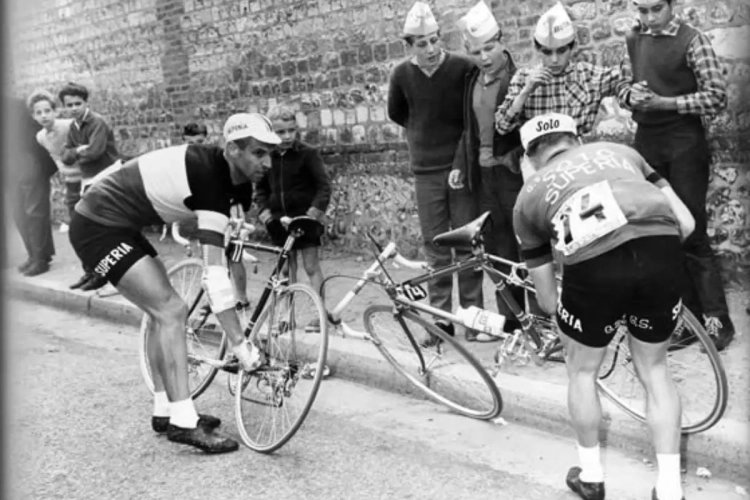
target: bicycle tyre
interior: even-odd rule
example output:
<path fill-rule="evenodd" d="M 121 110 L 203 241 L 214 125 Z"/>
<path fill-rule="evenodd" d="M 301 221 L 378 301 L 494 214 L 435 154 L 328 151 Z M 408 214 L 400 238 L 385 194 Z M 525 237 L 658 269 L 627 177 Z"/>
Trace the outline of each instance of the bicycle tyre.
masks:
<path fill-rule="evenodd" d="M 277 295 L 302 294 L 312 301 L 315 309 L 315 318 L 319 321 L 320 331 L 309 335 L 320 335 L 320 344 L 317 349 L 317 356 L 315 364 L 315 369 L 308 395 L 298 415 L 288 430 L 279 435 L 273 442 L 262 444 L 252 439 L 243 421 L 243 401 L 249 400 L 242 396 L 249 385 L 249 378 L 258 376 L 252 373 L 240 372 L 236 378 L 235 393 L 235 412 L 238 430 L 244 444 L 254 451 L 267 454 L 275 452 L 287 443 L 298 431 L 307 417 L 317 396 L 323 378 L 327 355 L 328 341 L 327 314 L 319 295 L 307 284 L 296 283 L 286 286 L 280 291 L 273 291 L 268 303 L 259 317 L 250 334 L 249 339 L 257 344 L 260 339 L 261 333 L 274 309 L 281 300 Z M 297 372 L 292 377 L 296 376 L 294 387 L 296 388 L 302 376 L 297 366 Z M 281 326 L 278 322 L 270 326 L 271 333 L 274 326 L 281 332 Z M 286 331 L 297 332 L 293 325 L 291 329 Z M 283 333 L 276 336 L 282 337 Z"/>
<path fill-rule="evenodd" d="M 715 425 L 723 416 L 728 403 L 728 384 L 726 374 L 720 356 L 707 332 L 691 311 L 683 307 L 681 316 L 686 328 L 697 336 L 699 345 L 701 346 L 709 360 L 713 371 L 713 379 L 716 386 L 716 396 L 710 411 L 696 422 L 692 422 L 686 425 L 683 420 L 682 429 L 682 434 L 694 434 L 706 431 Z M 616 359 L 603 376 L 596 381 L 600 392 L 627 414 L 638 421 L 646 423 L 645 411 L 630 404 L 607 385 L 605 381 L 618 366 L 623 366 L 623 364 L 616 364 Z M 675 351 L 667 354 L 668 359 L 681 351 Z M 630 355 L 629 350 L 623 353 L 625 358 Z"/>
<path fill-rule="evenodd" d="M 367 308 L 364 314 L 364 325 L 373 342 L 383 356 L 396 370 L 425 395 L 435 401 L 464 416 L 481 420 L 489 420 L 495 418 L 502 412 L 503 404 L 500 392 L 493 380 L 477 359 L 453 337 L 447 334 L 441 329 L 435 326 L 410 309 L 395 314 L 393 306 L 385 305 L 374 305 Z M 423 376 L 419 378 L 410 373 L 386 347 L 373 323 L 373 319 L 376 314 L 392 314 L 404 330 L 403 320 L 399 319 L 399 315 L 416 324 L 448 345 L 479 375 L 479 379 L 486 386 L 492 401 L 490 410 L 478 410 L 467 407 L 464 403 L 440 393 L 433 387 L 429 376 Z M 423 360 L 422 354 L 412 335 L 404 331 L 404 335 L 409 338 L 409 344 L 415 350 L 418 357 Z M 466 396 L 459 391 L 457 395 Z"/>
<path fill-rule="evenodd" d="M 204 263 L 199 259 L 189 258 L 178 263 L 167 271 L 167 276 L 180 297 L 186 302 L 189 311 L 195 314 L 199 311 L 200 302 L 203 297 L 202 287 L 198 281 L 198 292 L 192 297 L 187 297 L 183 286 L 175 286 L 174 280 L 184 271 L 192 270 L 192 275 L 201 277 Z M 154 385 L 147 353 L 147 348 L 150 329 L 150 318 L 148 314 L 144 314 L 141 322 L 139 354 L 141 371 L 147 387 L 152 394 L 154 393 Z M 196 384 L 190 388 L 191 398 L 196 399 L 203 393 L 212 382 L 218 372 L 218 368 L 210 367 L 206 375 Z M 226 336 L 222 330 L 221 337 L 215 357 L 219 361 L 226 354 L 227 342 Z M 186 342 L 190 342 L 190 334 L 186 324 Z"/>

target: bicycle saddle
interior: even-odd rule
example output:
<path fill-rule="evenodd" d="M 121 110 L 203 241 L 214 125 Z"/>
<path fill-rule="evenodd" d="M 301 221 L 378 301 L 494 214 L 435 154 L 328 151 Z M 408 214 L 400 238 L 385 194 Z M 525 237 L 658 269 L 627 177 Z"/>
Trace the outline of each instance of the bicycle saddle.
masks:
<path fill-rule="evenodd" d="M 323 225 L 317 220 L 307 216 L 300 216 L 292 218 L 289 224 L 288 229 L 290 233 L 300 228 L 304 234 L 312 236 L 322 236 L 324 229 Z"/>
<path fill-rule="evenodd" d="M 438 235 L 433 238 L 433 243 L 437 246 L 455 247 L 474 246 L 478 244 L 483 230 L 487 222 L 491 219 L 489 210 L 473 221 L 458 228 Z"/>

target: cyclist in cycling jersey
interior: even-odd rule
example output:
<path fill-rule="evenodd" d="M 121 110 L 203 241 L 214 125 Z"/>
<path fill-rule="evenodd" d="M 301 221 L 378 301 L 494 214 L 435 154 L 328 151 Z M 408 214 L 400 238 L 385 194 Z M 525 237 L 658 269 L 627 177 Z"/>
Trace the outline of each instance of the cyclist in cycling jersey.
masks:
<path fill-rule="evenodd" d="M 80 259 L 113 285 L 125 297 L 151 316 L 154 329 L 148 351 L 155 389 L 154 413 L 151 427 L 157 432 L 166 432 L 169 441 L 191 445 L 210 453 L 222 453 L 239 449 L 236 441 L 217 432 L 220 420 L 208 415 L 198 415 L 189 392 L 185 330 L 187 306 L 171 285 L 164 266 L 153 247 L 141 233 L 142 228 L 197 218 L 197 237 L 201 245 L 204 262 L 203 284 L 211 307 L 229 338 L 233 352 L 244 370 L 252 371 L 260 365 L 259 349 L 247 344 L 235 309 L 234 289 L 222 260 L 224 252 L 224 235 L 229 219 L 231 201 L 244 198 L 242 193 L 263 169 L 270 167 L 270 149 L 281 141 L 273 131 L 270 121 L 263 115 L 242 113 L 231 116 L 224 125 L 223 133 L 226 144 L 224 149 L 215 146 L 181 145 L 147 153 L 101 175 L 76 206 L 69 233 L 71 241 Z"/>
<path fill-rule="evenodd" d="M 667 347 L 682 306 L 679 283 L 683 278 L 681 243 L 694 229 L 694 219 L 666 181 L 632 148 L 604 141 L 581 145 L 573 117 L 549 113 L 532 119 L 521 128 L 521 140 L 535 173 L 526 181 L 514 208 L 514 226 L 543 310 L 556 316 L 566 350 L 566 364 L 569 376 L 568 403 L 572 423 L 576 432 L 581 467 L 571 467 L 565 483 L 584 500 L 602 500 L 606 497 L 598 437 L 601 420 L 601 407 L 595 383 L 608 343 L 621 325 L 627 325 L 635 369 L 647 394 L 647 416 L 658 460 L 658 479 L 651 498 L 661 500 L 678 500 L 682 497 L 679 448 L 681 403 L 666 363 Z M 562 262 L 564 279 L 560 298 L 554 273 L 553 250 Z"/>

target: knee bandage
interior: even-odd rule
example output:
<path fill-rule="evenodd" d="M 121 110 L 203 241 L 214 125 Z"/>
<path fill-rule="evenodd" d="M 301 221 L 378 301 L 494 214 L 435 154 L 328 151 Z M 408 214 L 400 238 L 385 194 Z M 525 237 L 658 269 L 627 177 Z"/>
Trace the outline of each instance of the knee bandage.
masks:
<path fill-rule="evenodd" d="M 214 313 L 222 312 L 234 308 L 236 301 L 234 289 L 225 266 L 205 266 L 203 274 L 202 283 L 207 295 L 211 308 Z"/>

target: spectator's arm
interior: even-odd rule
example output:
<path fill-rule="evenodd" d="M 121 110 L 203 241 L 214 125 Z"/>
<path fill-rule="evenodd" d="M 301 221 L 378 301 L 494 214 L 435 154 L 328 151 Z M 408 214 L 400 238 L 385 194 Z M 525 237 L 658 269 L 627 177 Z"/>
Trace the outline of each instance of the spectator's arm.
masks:
<path fill-rule="evenodd" d="M 78 153 L 79 163 L 84 164 L 97 161 L 105 154 L 107 145 L 109 129 L 106 123 L 100 120 L 93 121 L 91 133 L 89 139 L 88 147 L 82 150 Z"/>
<path fill-rule="evenodd" d="M 408 119 L 408 103 L 403 90 L 395 78 L 397 72 L 395 72 L 391 75 L 387 103 L 388 118 L 400 126 L 405 127 Z"/>
<path fill-rule="evenodd" d="M 63 149 L 61 156 L 62 162 L 66 165 L 71 165 L 75 164 L 78 159 L 79 155 L 77 151 L 78 144 L 72 139 L 72 127 L 68 134 L 65 147 Z"/>
<path fill-rule="evenodd" d="M 728 103 L 725 80 L 722 74 L 718 59 L 709 39 L 701 33 L 695 36 L 688 47 L 687 56 L 687 64 L 694 72 L 698 88 L 697 92 L 676 97 L 676 108 L 678 113 L 701 115 L 709 117 L 718 114 L 726 108 Z"/>
<path fill-rule="evenodd" d="M 626 52 L 620 67 L 620 72 L 622 80 L 624 84 L 617 91 L 617 97 L 620 107 L 627 110 L 632 111 L 630 103 L 631 90 L 631 86 L 633 83 L 633 76 L 632 63 L 628 52 Z"/>
<path fill-rule="evenodd" d="M 497 132 L 503 135 L 507 134 L 512 131 L 520 125 L 523 113 L 523 108 L 528 94 L 525 90 L 525 71 L 519 70 L 513 77 L 510 82 L 506 96 L 504 100 L 495 113 L 495 125 Z"/>
<path fill-rule="evenodd" d="M 307 165 L 313 176 L 316 187 L 316 193 L 311 204 L 311 209 L 315 209 L 312 214 L 308 213 L 311 217 L 318 219 L 325 213 L 331 198 L 332 188 L 330 177 L 327 172 L 319 151 L 316 149 L 307 156 Z"/>

